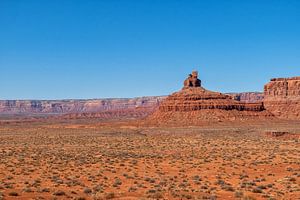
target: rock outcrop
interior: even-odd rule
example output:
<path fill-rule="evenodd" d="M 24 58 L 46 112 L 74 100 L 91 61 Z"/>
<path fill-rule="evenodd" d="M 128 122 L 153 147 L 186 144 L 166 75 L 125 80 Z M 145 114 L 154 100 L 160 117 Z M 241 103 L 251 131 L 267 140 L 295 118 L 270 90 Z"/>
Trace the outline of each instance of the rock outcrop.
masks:
<path fill-rule="evenodd" d="M 269 116 L 269 114 L 264 111 L 263 102 L 251 103 L 247 103 L 235 100 L 230 95 L 226 95 L 221 93 L 207 90 L 199 85 L 187 84 L 187 80 L 191 77 L 189 77 L 184 83 L 183 89 L 170 95 L 166 99 L 162 101 L 158 108 L 156 112 L 149 117 L 149 121 L 163 122 L 169 122 L 189 124 L 194 124 L 205 120 L 212 121 L 235 120 L 239 119 L 244 120 L 255 116 Z M 193 76 L 194 80 L 198 79 L 198 76 Z"/>
<path fill-rule="evenodd" d="M 264 90 L 264 107 L 270 112 L 279 118 L 288 119 L 293 119 L 297 120 L 300 119 L 300 77 L 294 77 L 290 78 L 276 78 L 272 79 L 269 83 L 265 85 Z"/>
<path fill-rule="evenodd" d="M 184 82 L 184 87 L 183 87 L 184 89 L 192 87 L 201 87 L 201 81 L 202 80 L 198 79 L 198 73 L 197 71 L 193 71 Z"/>

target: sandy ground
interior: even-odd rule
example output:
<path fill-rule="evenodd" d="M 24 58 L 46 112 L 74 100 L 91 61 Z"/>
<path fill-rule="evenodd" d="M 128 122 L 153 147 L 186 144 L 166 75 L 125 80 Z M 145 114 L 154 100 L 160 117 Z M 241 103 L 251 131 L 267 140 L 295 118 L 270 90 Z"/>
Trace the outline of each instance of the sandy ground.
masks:
<path fill-rule="evenodd" d="M 0 129 L 0 199 L 171 199 L 270 199 L 300 199 L 300 122 L 276 122 L 244 123 L 210 124 L 197 127 L 148 127 L 129 122 L 99 123 L 95 120 L 91 121 L 35 122 L 13 123 L 1 124 Z M 269 131 L 285 131 L 291 133 L 278 137 L 274 137 L 264 134 Z"/>

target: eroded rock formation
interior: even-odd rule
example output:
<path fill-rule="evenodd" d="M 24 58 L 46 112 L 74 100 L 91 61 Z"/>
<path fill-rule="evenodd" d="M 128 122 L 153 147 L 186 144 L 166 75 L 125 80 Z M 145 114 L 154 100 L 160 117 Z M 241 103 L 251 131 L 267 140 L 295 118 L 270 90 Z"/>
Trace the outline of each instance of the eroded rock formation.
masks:
<path fill-rule="evenodd" d="M 277 117 L 285 119 L 300 119 L 300 77 L 294 77 L 290 78 L 276 78 L 272 79 L 269 83 L 265 85 L 264 90 L 264 107 L 273 114 Z"/>
<path fill-rule="evenodd" d="M 199 85 L 195 86 L 192 84 L 187 84 L 191 82 L 189 78 L 184 81 L 184 85 L 183 89 L 178 92 L 173 93 L 160 103 L 158 110 L 154 114 L 149 117 L 150 120 L 159 122 L 170 121 L 187 124 L 205 120 L 215 120 L 219 121 L 228 120 L 245 119 L 254 116 L 269 116 L 269 114 L 264 111 L 263 102 L 251 103 L 247 103 L 235 100 L 230 95 L 226 95 L 221 93 L 207 90 Z M 196 77 L 198 76 L 193 76 L 199 80 L 198 83 L 202 82 Z"/>
<path fill-rule="evenodd" d="M 183 90 L 174 93 L 166 98 L 166 100 L 162 101 L 159 107 L 159 110 L 164 112 L 173 111 L 177 111 L 184 112 L 200 110 L 207 109 L 218 109 L 227 110 L 250 111 L 263 111 L 263 103 L 246 103 L 233 100 L 231 96 L 223 94 L 218 92 L 214 92 L 207 90 L 202 87 L 196 87 L 194 88 L 184 88 Z"/>
<path fill-rule="evenodd" d="M 198 71 L 193 71 L 184 82 L 184 86 L 183 88 L 185 89 L 195 87 L 201 87 L 201 81 L 202 80 L 198 79 Z"/>

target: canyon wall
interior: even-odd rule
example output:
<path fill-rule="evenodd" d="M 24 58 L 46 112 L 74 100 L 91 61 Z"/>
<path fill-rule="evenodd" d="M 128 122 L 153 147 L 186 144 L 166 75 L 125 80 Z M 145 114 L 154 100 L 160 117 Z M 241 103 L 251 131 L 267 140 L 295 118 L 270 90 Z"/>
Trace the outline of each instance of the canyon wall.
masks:
<path fill-rule="evenodd" d="M 269 83 L 265 85 L 264 90 L 264 107 L 273 114 L 277 117 L 284 119 L 300 119 L 300 77 L 294 77 L 290 78 L 276 78 L 272 79 Z"/>

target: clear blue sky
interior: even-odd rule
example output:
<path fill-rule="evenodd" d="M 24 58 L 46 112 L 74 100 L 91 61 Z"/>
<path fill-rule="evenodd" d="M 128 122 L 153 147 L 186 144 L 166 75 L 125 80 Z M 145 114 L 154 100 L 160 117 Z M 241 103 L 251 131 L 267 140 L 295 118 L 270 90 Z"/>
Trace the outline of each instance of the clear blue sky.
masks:
<path fill-rule="evenodd" d="M 179 90 L 185 77 L 194 69 L 198 70 L 204 86 L 208 89 L 223 92 L 262 91 L 265 83 L 272 77 L 300 76 L 300 0 L 294 0 L 194 0 L 65 0 L 0 0 L 0 99 L 52 99 L 125 97 L 163 95 Z"/>

